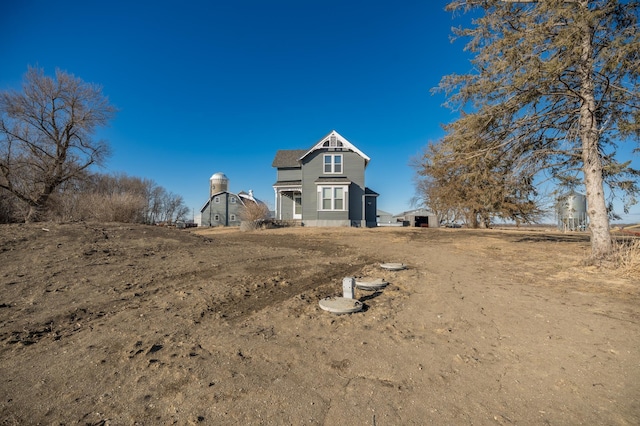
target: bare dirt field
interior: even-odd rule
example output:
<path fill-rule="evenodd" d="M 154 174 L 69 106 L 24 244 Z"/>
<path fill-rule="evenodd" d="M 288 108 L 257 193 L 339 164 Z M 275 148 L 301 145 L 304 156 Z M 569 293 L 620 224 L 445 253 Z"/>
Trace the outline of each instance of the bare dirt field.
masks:
<path fill-rule="evenodd" d="M 589 249 L 587 235 L 542 231 L 393 228 L 293 228 L 242 232 L 237 229 L 182 230 L 137 225 L 49 224 L 0 226 L 0 424 L 162 425 L 166 424 L 377 425 L 469 424 L 640 425 L 640 291 L 637 277 L 623 277 L 614 271 L 580 265 Z M 378 292 L 356 290 L 356 297 L 365 304 L 362 313 L 334 315 L 319 308 L 320 298 L 341 295 L 343 277 L 383 278 L 391 284 Z M 406 271 L 386 271 L 378 267 L 381 262 L 406 263 Z"/>

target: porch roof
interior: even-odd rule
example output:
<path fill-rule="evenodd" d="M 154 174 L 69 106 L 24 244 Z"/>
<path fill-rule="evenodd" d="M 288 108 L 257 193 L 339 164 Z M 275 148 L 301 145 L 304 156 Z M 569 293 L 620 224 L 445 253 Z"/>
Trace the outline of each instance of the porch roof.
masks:
<path fill-rule="evenodd" d="M 302 185 L 302 181 L 300 180 L 292 180 L 290 181 L 279 181 L 275 182 L 272 186 L 275 188 L 291 187 L 294 188 L 301 187 Z"/>
<path fill-rule="evenodd" d="M 343 176 L 327 177 L 323 177 L 318 177 L 313 183 L 320 184 L 334 183 L 341 184 L 350 184 L 351 182 L 352 181 L 348 178 Z"/>

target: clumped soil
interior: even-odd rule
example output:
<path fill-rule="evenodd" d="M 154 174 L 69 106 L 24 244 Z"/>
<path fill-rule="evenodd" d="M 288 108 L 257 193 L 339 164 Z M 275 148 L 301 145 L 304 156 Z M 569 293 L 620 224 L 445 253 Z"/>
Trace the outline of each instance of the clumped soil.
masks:
<path fill-rule="evenodd" d="M 616 271 L 581 265 L 590 248 L 587 235 L 528 230 L 293 228 L 242 232 L 237 229 L 182 230 L 138 225 L 73 223 L 59 224 L 0 225 L 0 424 L 81 424 L 85 425 L 226 424 L 396 425 L 449 424 L 583 424 L 640 425 L 640 295 L 637 279 L 619 276 Z M 319 309 L 320 298 L 341 295 L 343 277 L 384 278 L 390 285 L 376 292 L 356 290 L 356 297 L 365 304 L 362 312 L 340 316 Z M 385 261 L 407 264 L 405 271 L 385 271 L 378 266 Z"/>

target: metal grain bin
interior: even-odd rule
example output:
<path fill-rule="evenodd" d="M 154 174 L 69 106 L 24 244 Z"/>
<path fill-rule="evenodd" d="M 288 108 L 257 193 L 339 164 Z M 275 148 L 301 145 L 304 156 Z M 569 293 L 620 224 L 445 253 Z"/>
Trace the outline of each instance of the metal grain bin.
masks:
<path fill-rule="evenodd" d="M 585 231 L 588 224 L 587 207 L 586 195 L 572 192 L 559 198 L 556 211 L 558 219 L 558 229 L 565 231 Z"/>

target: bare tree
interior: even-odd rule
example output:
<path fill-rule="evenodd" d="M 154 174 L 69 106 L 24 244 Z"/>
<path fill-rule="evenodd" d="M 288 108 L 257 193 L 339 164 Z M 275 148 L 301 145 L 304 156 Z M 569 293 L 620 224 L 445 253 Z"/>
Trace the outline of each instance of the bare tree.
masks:
<path fill-rule="evenodd" d="M 244 199 L 239 212 L 241 220 L 241 230 L 254 230 L 265 225 L 267 220 L 270 218 L 270 214 L 268 206 L 264 203 L 254 198 Z"/>
<path fill-rule="evenodd" d="M 269 218 L 270 214 L 268 206 L 264 203 L 259 201 L 245 200 L 241 208 L 239 213 L 240 217 L 243 221 L 258 222 Z"/>
<path fill-rule="evenodd" d="M 37 221 L 45 209 L 50 197 L 60 185 L 76 177 L 93 165 L 101 165 L 109 153 L 107 142 L 92 139 L 96 129 L 107 124 L 117 111 L 103 94 L 99 86 L 85 82 L 63 71 L 56 70 L 54 79 L 45 75 L 43 70 L 30 67 L 25 75 L 21 92 L 11 90 L 0 92 L 0 188 L 7 190 L 28 206 L 25 222 Z"/>
<path fill-rule="evenodd" d="M 182 196 L 170 192 L 164 191 L 162 199 L 162 222 L 173 224 L 179 220 L 184 220 L 189 211 L 189 210 L 184 204 Z"/>

